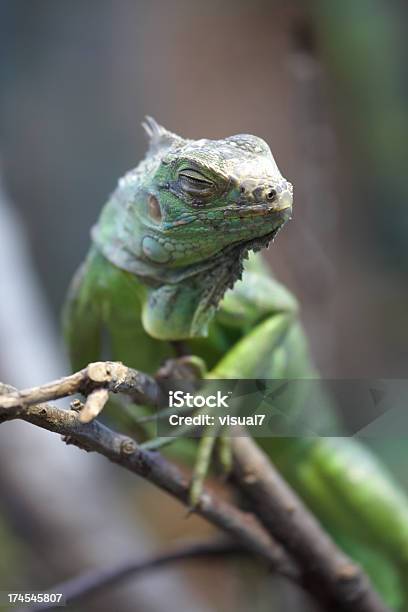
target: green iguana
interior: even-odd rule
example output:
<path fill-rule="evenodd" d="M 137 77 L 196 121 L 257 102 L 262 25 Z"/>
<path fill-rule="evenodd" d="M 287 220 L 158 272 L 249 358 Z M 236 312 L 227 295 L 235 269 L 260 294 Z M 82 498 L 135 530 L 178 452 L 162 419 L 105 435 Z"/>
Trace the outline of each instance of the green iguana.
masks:
<path fill-rule="evenodd" d="M 218 140 L 188 140 L 171 133 L 149 118 L 144 125 L 150 140 L 150 147 L 144 160 L 121 179 L 92 232 L 92 245 L 86 260 L 73 280 L 64 314 L 64 330 L 73 369 L 79 369 L 101 357 L 103 333 L 110 340 L 110 358 L 153 374 L 165 360 L 174 357 L 181 340 L 188 352 L 203 360 L 211 376 L 218 378 L 307 378 L 316 376 L 297 314 L 296 300 L 271 274 L 255 252 L 268 245 L 292 214 L 292 185 L 282 176 L 266 143 L 260 138 L 245 134 Z M 362 563 L 379 589 L 394 606 L 403 604 L 404 581 L 408 579 L 408 499 L 371 453 L 352 438 L 313 438 L 272 438 L 262 444 L 284 474 L 346 551 Z"/>

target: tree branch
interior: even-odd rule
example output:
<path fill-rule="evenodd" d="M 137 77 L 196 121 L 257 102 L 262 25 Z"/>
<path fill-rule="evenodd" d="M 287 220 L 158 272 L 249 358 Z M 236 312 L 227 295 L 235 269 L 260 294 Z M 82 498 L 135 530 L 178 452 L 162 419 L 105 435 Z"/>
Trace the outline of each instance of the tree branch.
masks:
<path fill-rule="evenodd" d="M 169 564 L 196 559 L 222 559 L 240 554 L 248 554 L 248 552 L 236 543 L 225 540 L 216 540 L 208 542 L 199 542 L 180 545 L 168 551 L 143 559 L 130 560 L 114 567 L 90 571 L 51 587 L 47 591 L 63 593 L 67 604 L 71 604 L 75 601 L 102 589 L 109 587 L 133 576 L 137 577 L 146 572 L 158 569 Z M 30 608 L 30 612 L 40 612 L 54 607 L 56 604 L 44 603 Z"/>
<path fill-rule="evenodd" d="M 293 555 L 300 567 L 305 584 L 320 600 L 325 599 L 325 604 L 329 610 L 346 610 L 364 612 L 383 612 L 386 608 L 372 588 L 368 579 L 360 567 L 353 563 L 334 543 L 299 498 L 273 466 L 264 452 L 250 437 L 233 437 L 234 472 L 233 477 L 240 490 L 245 493 L 263 524 L 276 539 L 284 544 L 286 550 Z"/>
<path fill-rule="evenodd" d="M 84 383 L 87 388 L 89 367 L 71 376 L 60 380 L 64 393 L 58 385 L 58 381 L 20 393 L 16 392 L 0 397 L 0 420 L 20 419 L 66 437 L 66 441 L 88 451 L 95 451 L 132 472 L 146 479 L 188 506 L 189 502 L 189 482 L 176 467 L 158 453 L 144 450 L 131 438 L 115 432 L 95 420 L 90 423 L 81 423 L 78 413 L 47 404 L 33 404 L 34 398 L 51 396 L 51 388 L 56 397 L 61 398 L 68 388 L 70 395 Z M 280 544 L 276 543 L 251 513 L 245 513 L 234 506 L 221 500 L 208 491 L 204 491 L 197 506 L 193 511 L 235 538 L 241 545 L 262 558 L 277 572 L 294 581 L 299 580 L 299 573 L 295 564 Z M 10 388 L 0 384 L 0 394 Z M 107 383 L 104 379 L 103 384 L 117 384 L 113 378 Z M 23 400 L 25 406 L 20 405 Z"/>
<path fill-rule="evenodd" d="M 121 362 L 95 362 L 90 364 L 85 368 L 69 376 L 61 378 L 43 385 L 19 391 L 9 391 L 6 397 L 1 398 L 0 409 L 24 408 L 31 405 L 58 399 L 80 393 L 87 396 L 94 390 L 105 389 L 113 393 L 123 393 L 128 395 L 137 403 L 152 406 L 158 406 L 166 402 L 160 386 L 154 378 L 150 376 L 123 365 Z"/>
<path fill-rule="evenodd" d="M 234 476 L 239 488 L 251 499 L 255 511 L 265 526 L 260 524 L 253 514 L 245 513 L 229 503 L 220 500 L 208 491 L 204 491 L 194 511 L 229 534 L 245 548 L 266 560 L 274 570 L 304 587 L 325 605 L 331 605 L 330 609 L 354 612 L 357 605 L 359 612 L 387 612 L 386 608 L 372 588 L 366 576 L 334 544 L 293 492 L 289 488 L 263 453 L 248 436 L 233 439 L 235 462 Z M 3 386 L 3 391 L 9 394 L 0 398 L 0 421 L 18 418 L 67 437 L 69 442 L 87 450 L 96 451 L 114 462 L 148 480 L 187 505 L 189 501 L 189 482 L 176 467 L 157 453 L 141 449 L 132 438 L 114 432 L 95 420 L 90 423 L 82 423 L 78 413 L 39 403 L 79 393 L 90 395 L 98 389 L 125 393 L 144 405 L 158 406 L 166 402 L 160 387 L 155 379 L 116 362 L 97 362 L 74 374 L 43 386 L 17 392 Z"/>

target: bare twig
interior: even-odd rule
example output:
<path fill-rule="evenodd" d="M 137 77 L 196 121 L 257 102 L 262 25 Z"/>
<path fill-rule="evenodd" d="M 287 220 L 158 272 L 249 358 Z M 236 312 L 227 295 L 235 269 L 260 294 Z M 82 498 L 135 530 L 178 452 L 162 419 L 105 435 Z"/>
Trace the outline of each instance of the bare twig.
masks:
<path fill-rule="evenodd" d="M 47 404 L 31 405 L 31 397 L 43 394 L 39 387 L 29 393 L 25 392 L 24 397 L 30 404 L 23 409 L 15 400 L 22 395 L 15 392 L 0 398 L 0 421 L 18 418 L 63 436 L 68 442 L 86 450 L 98 452 L 121 466 L 153 483 L 188 506 L 189 502 L 189 481 L 177 468 L 158 453 L 144 450 L 130 437 L 114 432 L 96 420 L 86 424 L 80 422 L 78 413 Z M 204 491 L 197 506 L 194 511 L 222 530 L 234 537 L 241 545 L 268 562 L 275 571 L 295 581 L 299 578 L 299 573 L 295 564 L 280 545 L 276 543 L 268 533 L 259 523 L 253 514 L 244 512 L 232 505 L 219 499 L 208 491 Z M 53 382 L 56 397 L 62 397 L 61 392 Z M 0 395 L 4 391 L 9 391 L 9 387 L 0 384 Z M 78 389 L 78 376 L 73 374 L 76 386 Z M 46 394 L 49 395 L 50 385 L 46 385 Z M 68 379 L 61 379 L 64 388 Z M 10 406 L 10 396 L 14 405 Z"/>
<path fill-rule="evenodd" d="M 109 390 L 102 388 L 101 389 L 97 389 L 90 393 L 83 408 L 80 413 L 79 418 L 82 423 L 87 423 L 91 421 L 98 416 L 103 409 L 107 402 L 109 398 Z"/>
<path fill-rule="evenodd" d="M 23 408 L 31 405 L 58 399 L 80 393 L 87 396 L 94 390 L 103 388 L 113 393 L 124 393 L 128 395 L 136 402 L 152 406 L 158 406 L 165 402 L 161 389 L 156 380 L 152 377 L 128 367 L 119 362 L 95 362 L 90 364 L 85 368 L 69 376 L 61 378 L 46 384 L 28 389 L 12 392 L 1 399 L 0 408 Z"/>
<path fill-rule="evenodd" d="M 100 569 L 87 572 L 52 587 L 48 591 L 62 593 L 68 605 L 79 599 L 106 588 L 131 577 L 137 577 L 146 572 L 158 569 L 169 564 L 195 559 L 199 560 L 218 559 L 224 559 L 230 556 L 247 554 L 247 551 L 234 542 L 223 540 L 213 540 L 215 541 L 189 543 L 175 547 L 168 551 L 143 559 L 130 560 L 110 568 Z M 56 604 L 45 603 L 30 608 L 30 612 L 40 612 L 52 608 Z"/>
<path fill-rule="evenodd" d="M 204 491 L 195 509 L 197 513 L 232 536 L 244 547 L 266 560 L 279 573 L 299 583 L 325 605 L 330 605 L 332 610 L 355 611 L 357 605 L 359 612 L 386 612 L 387 608 L 380 601 L 363 572 L 338 549 L 271 465 L 267 458 L 248 437 L 234 438 L 235 476 L 240 488 L 251 498 L 256 513 L 267 528 L 263 527 L 253 514 L 245 513 L 234 506 L 219 499 L 208 491 Z M 70 442 L 80 447 L 98 452 L 112 461 L 152 482 L 188 506 L 189 500 L 189 482 L 176 468 L 157 453 L 144 450 L 132 439 L 112 431 L 97 421 L 85 424 L 81 423 L 78 413 L 37 402 L 61 397 L 79 392 L 88 395 L 98 389 L 125 393 L 145 404 L 159 406 L 164 402 L 160 387 L 155 379 L 115 362 L 97 362 L 73 375 L 46 385 L 0 397 L 0 421 L 18 418 L 67 437 Z M 290 557 L 278 540 L 290 551 Z"/>
<path fill-rule="evenodd" d="M 265 454 L 250 437 L 233 437 L 234 475 L 235 481 L 252 503 L 257 515 L 271 534 L 279 541 L 284 543 L 286 549 L 293 554 L 302 571 L 303 579 L 309 590 L 318 594 L 320 600 L 325 599 L 325 604 L 329 610 L 346 610 L 362 612 L 384 612 L 386 608 L 372 588 L 366 576 L 359 566 L 355 565 L 333 542 L 327 534 L 323 531 L 315 518 L 276 470 Z"/>

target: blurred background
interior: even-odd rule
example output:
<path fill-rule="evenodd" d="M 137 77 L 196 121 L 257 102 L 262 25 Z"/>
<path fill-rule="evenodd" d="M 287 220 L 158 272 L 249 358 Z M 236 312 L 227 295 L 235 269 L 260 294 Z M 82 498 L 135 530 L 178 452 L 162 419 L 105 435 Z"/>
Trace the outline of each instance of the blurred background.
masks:
<path fill-rule="evenodd" d="M 282 172 L 295 186 L 294 218 L 266 254 L 275 274 L 297 294 L 317 365 L 325 377 L 404 378 L 408 359 L 408 81 L 406 69 L 408 53 L 408 4 L 402 0 L 313 0 L 309 2 L 274 0 L 175 1 L 120 0 L 58 1 L 0 0 L 0 166 L 3 184 L 0 202 L 0 380 L 20 387 L 41 382 L 68 372 L 59 331 L 59 315 L 69 280 L 88 249 L 90 228 L 119 177 L 143 157 L 147 143 L 140 122 L 149 113 L 170 130 L 190 138 L 220 138 L 245 131 L 263 137 L 270 145 Z M 183 509 L 99 459 L 91 458 L 23 424 L 6 424 L 0 433 L 0 582 L 0 588 L 46 587 L 87 567 L 144 553 L 159 542 L 210 530 L 199 519 L 184 520 Z M 136 600 L 143 610 L 213 610 L 238 609 L 233 573 L 200 568 L 186 575 L 172 570 L 92 599 L 83 610 L 133 609 Z M 400 452 L 402 443 L 375 442 L 398 477 L 407 479 Z"/>

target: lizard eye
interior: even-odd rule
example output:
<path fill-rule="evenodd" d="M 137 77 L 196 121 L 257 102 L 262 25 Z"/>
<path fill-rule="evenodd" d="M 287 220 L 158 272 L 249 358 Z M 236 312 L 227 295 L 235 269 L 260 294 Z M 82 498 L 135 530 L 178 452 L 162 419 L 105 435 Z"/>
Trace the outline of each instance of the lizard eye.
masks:
<path fill-rule="evenodd" d="M 213 182 L 198 171 L 193 169 L 183 169 L 179 174 L 179 178 L 180 184 L 183 190 L 192 195 L 206 195 L 210 193 L 215 186 Z"/>

